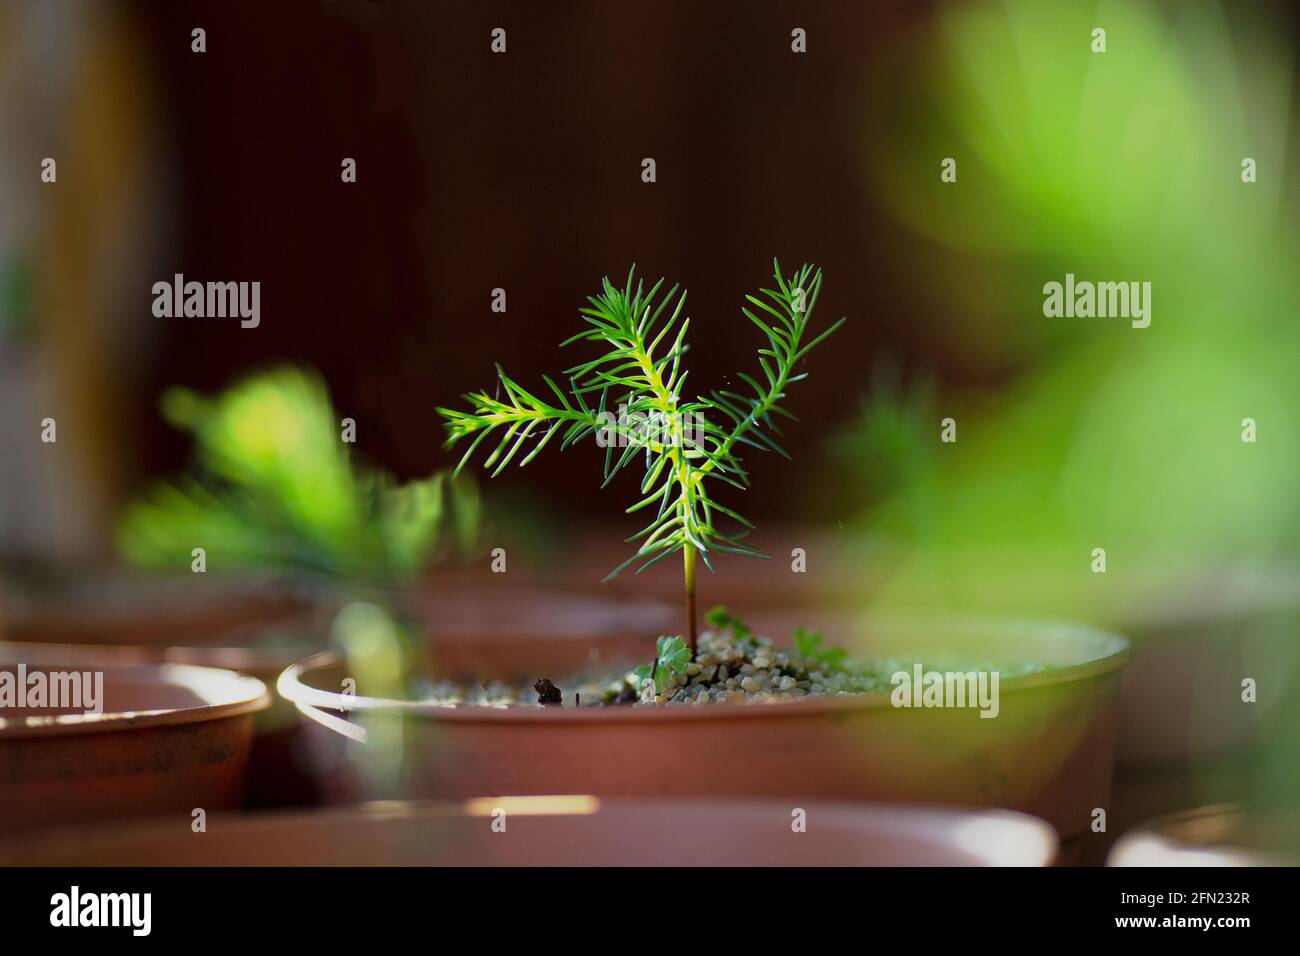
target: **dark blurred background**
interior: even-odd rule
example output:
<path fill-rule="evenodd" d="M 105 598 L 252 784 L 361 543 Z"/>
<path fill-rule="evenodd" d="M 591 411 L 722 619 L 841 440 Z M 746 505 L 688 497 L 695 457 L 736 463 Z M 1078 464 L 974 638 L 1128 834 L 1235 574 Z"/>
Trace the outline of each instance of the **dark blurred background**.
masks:
<path fill-rule="evenodd" d="M 175 381 L 215 389 L 248 364 L 285 357 L 320 367 L 340 408 L 358 419 L 358 447 L 402 475 L 417 476 L 448 460 L 432 407 L 493 383 L 496 360 L 527 384 L 578 360 L 555 347 L 578 328 L 577 310 L 605 274 L 621 280 L 630 266 L 688 287 L 697 387 L 725 385 L 730 370 L 752 370 L 757 340 L 738 311 L 744 294 L 769 280 L 773 255 L 788 267 L 814 260 L 827 272 L 822 320 L 851 316 L 834 346 L 819 355 L 791 405 L 811 423 L 790 433 L 791 452 L 805 464 L 826 423 L 852 414 L 842 380 L 858 375 L 878 348 L 904 355 L 927 348 L 909 334 L 907 291 L 890 282 L 890 249 L 901 240 L 864 198 L 861 107 L 889 91 L 864 86 L 863 63 L 925 10 L 916 3 L 856 4 L 327 3 L 150 5 L 128 8 L 141 19 L 149 58 L 166 80 L 161 92 L 176 163 L 178 236 L 165 273 L 262 278 L 265 318 L 260 329 L 239 334 L 217 324 L 164 322 L 154 373 L 135 413 L 147 420 L 158 389 Z M 530 479 L 546 494 L 584 492 L 597 467 L 577 451 L 536 459 Z M 141 437 L 142 466 L 152 472 L 178 465 L 186 449 L 157 424 Z M 780 483 L 759 480 L 750 508 L 781 510 Z M 200 21 L 208 28 L 208 55 L 190 54 L 187 33 Z M 613 514 L 625 505 L 618 495 L 592 495 L 583 506 Z M 358 159 L 358 184 L 342 185 L 338 163 L 345 155 Z M 507 29 L 507 54 L 490 53 L 489 33 L 497 25 Z M 790 52 L 792 27 L 808 30 L 810 55 Z M 642 158 L 656 159 L 658 182 L 641 182 Z M 506 289 L 508 312 L 489 309 L 492 288 Z M 962 372 L 961 356 L 931 355 L 934 363 Z"/>
<path fill-rule="evenodd" d="M 7 61 L 4 87 L 13 147 L 5 177 L 14 212 L 4 250 L 14 316 L 5 375 L 29 376 L 30 416 L 3 437 L 26 440 L 43 407 L 59 407 L 62 433 L 86 438 L 43 453 L 66 456 L 57 504 L 15 507 L 5 530 L 8 544 L 55 540 L 34 518 L 65 525 L 67 547 L 106 547 L 111 516 L 152 478 L 185 465 L 191 441 L 159 418 L 159 395 L 174 383 L 213 392 L 251 371 L 292 359 L 320 369 L 340 414 L 356 418 L 358 450 L 405 478 L 451 463 L 434 409 L 493 382 L 496 361 L 527 385 L 578 360 L 555 347 L 579 327 L 576 311 L 605 274 L 621 280 L 630 266 L 688 287 L 693 383 L 703 392 L 755 368 L 756 335 L 739 313 L 744 294 L 769 281 L 773 255 L 788 269 L 811 260 L 826 270 L 819 320 L 849 322 L 811 361 L 789 404 L 804 421 L 786 436 L 795 461 L 765 460 L 744 503 L 749 515 L 837 521 L 859 472 L 838 473 L 827 439 L 856 417 L 875 369 L 925 376 L 959 418 L 971 393 L 999 389 L 1049 352 L 1056 333 L 1038 319 L 1040 282 L 995 281 L 982 254 L 925 239 L 885 207 L 894 190 L 880 183 L 890 123 L 928 123 L 911 98 L 917 74 L 895 69 L 897 54 L 934 29 L 939 12 L 968 5 L 915 2 L 400 3 L 363 0 L 294 0 L 269 4 L 219 2 L 14 4 L 0 14 Z M 262 325 L 152 317 L 151 283 L 172 277 L 262 282 Z M 617 516 L 627 495 L 600 494 L 593 451 L 551 452 L 497 484 L 554 503 L 580 494 L 585 517 Z M 1266 17 L 1271 32 L 1295 36 L 1295 22 L 1275 5 L 1229 4 L 1224 17 Z M 1187 4 L 1144 4 L 1175 38 Z M 17 487 L 47 485 L 45 466 L 15 466 L 7 480 Z M 61 156 L 58 192 L 29 175 L 47 155 Z M 939 151 L 913 163 L 937 189 Z M 49 374 L 31 372 L 36 350 L 59 357 Z M 342 158 L 356 158 L 358 182 L 340 182 Z M 490 51 L 492 28 L 507 29 L 507 53 Z M 806 29 L 808 53 L 791 52 L 792 29 Z M 657 183 L 641 182 L 642 158 L 656 159 Z M 508 312 L 490 311 L 493 288 L 506 289 Z M 193 28 L 206 30 L 206 53 L 191 52 Z"/>
<path fill-rule="evenodd" d="M 772 460 L 766 469 L 812 468 L 827 428 L 856 411 L 844 380 L 857 381 L 881 350 L 906 360 L 919 353 L 946 375 L 988 375 L 910 333 L 908 290 L 891 281 L 891 256 L 903 238 L 865 195 L 862 110 L 890 90 L 872 82 L 863 67 L 926 11 L 924 3 L 697 4 L 291 2 L 271 4 L 129 4 L 120 13 L 137 24 L 174 185 L 173 240 L 158 258 L 158 275 L 262 280 L 264 319 L 256 331 L 206 321 L 158 320 L 155 358 L 131 404 L 140 474 L 168 473 L 184 463 L 188 443 L 155 415 L 158 393 L 173 383 L 214 390 L 253 365 L 299 359 L 322 370 L 341 412 L 358 420 L 358 449 L 403 476 L 419 476 L 448 461 L 434 405 L 459 404 L 462 391 L 493 385 L 496 360 L 527 384 L 578 360 L 555 347 L 579 327 L 576 311 L 605 274 L 621 280 L 630 266 L 689 288 L 694 377 L 700 389 L 733 383 L 732 370 L 753 371 L 757 337 L 738 311 L 745 293 L 769 282 L 773 255 L 788 268 L 813 260 L 826 270 L 821 321 L 851 318 L 832 346 L 816 356 L 790 404 L 807 423 L 788 434 L 795 465 Z M 537 458 L 527 476 L 543 496 L 580 494 L 588 517 L 621 512 L 624 496 L 591 494 L 598 477 L 590 449 Z M 758 479 L 746 505 L 757 514 L 786 511 L 786 481 Z M 808 30 L 809 55 L 791 53 L 791 29 Z M 341 158 L 357 159 L 358 183 L 340 183 Z M 489 52 L 490 30 L 507 29 L 507 54 Z M 190 52 L 190 29 L 207 29 L 207 54 Z M 492 288 L 506 289 L 508 312 L 490 311 Z M 641 182 L 642 158 L 656 159 L 658 182 Z M 134 306 L 145 315 L 151 301 L 143 285 Z"/>

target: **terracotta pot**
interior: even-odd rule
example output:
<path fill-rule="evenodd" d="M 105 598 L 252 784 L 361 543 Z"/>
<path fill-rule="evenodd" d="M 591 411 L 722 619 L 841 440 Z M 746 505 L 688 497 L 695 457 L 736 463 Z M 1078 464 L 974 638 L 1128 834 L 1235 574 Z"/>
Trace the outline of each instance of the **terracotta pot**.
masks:
<path fill-rule="evenodd" d="M 1108 825 L 1112 840 L 1145 820 L 1204 805 L 1251 800 L 1267 755 L 1263 745 L 1292 735 L 1283 710 L 1300 689 L 1300 650 L 1294 639 L 1300 624 L 1300 573 L 1247 569 L 1211 574 L 1163 588 L 1142 602 L 1131 601 L 1121 614 L 1134 641 L 1134 660 L 1121 685 L 1116 778 Z M 1249 704 L 1242 701 L 1242 680 L 1248 676 L 1258 681 L 1258 700 Z"/>
<path fill-rule="evenodd" d="M 1294 866 L 1300 861 L 1300 814 L 1293 810 L 1250 810 L 1238 804 L 1218 804 L 1158 817 L 1124 835 L 1115 845 L 1108 860 L 1110 866 Z"/>
<path fill-rule="evenodd" d="M 262 578 L 200 574 L 160 575 L 120 569 L 65 569 L 51 573 L 0 576 L 0 617 L 4 639 L 30 643 L 163 647 L 183 646 L 196 649 L 212 649 L 219 653 L 239 645 L 230 643 L 231 635 L 287 620 L 302 613 L 309 605 L 273 582 Z"/>
<path fill-rule="evenodd" d="M 434 664 L 441 676 L 470 680 L 512 677 L 547 669 L 571 673 L 602 660 L 637 660 L 653 652 L 656 636 L 681 631 L 681 612 L 674 606 L 651 600 L 618 600 L 557 589 L 532 587 L 501 581 L 471 587 L 426 589 L 417 595 Z"/>
<path fill-rule="evenodd" d="M 706 609 L 711 603 L 726 603 L 734 610 L 793 605 L 864 606 L 882 577 L 876 571 L 882 549 L 873 541 L 865 541 L 845 531 L 798 524 L 770 524 L 754 532 L 746 541 L 770 556 L 768 560 L 722 555 L 715 563 L 714 573 L 700 567 L 700 585 Z M 667 604 L 673 611 L 672 633 L 681 632 L 682 572 L 681 559 L 666 560 L 638 575 L 631 566 L 612 580 L 603 579 L 630 556 L 636 547 L 624 541 L 626 529 L 604 525 L 575 527 L 562 542 L 550 542 L 546 554 L 564 554 L 564 559 L 537 566 L 512 565 L 508 574 L 494 574 L 486 560 L 469 567 L 450 565 L 434 569 L 429 576 L 430 588 L 451 594 L 463 589 L 480 590 L 522 587 L 560 591 L 589 590 L 594 598 L 610 602 L 651 601 Z M 792 569 L 792 550 L 802 549 L 803 574 Z"/>
<path fill-rule="evenodd" d="M 41 583 L 11 581 L 0 593 L 8 637 L 31 642 L 111 646 L 136 663 L 185 663 L 236 670 L 270 683 L 291 663 L 328 646 L 335 598 L 321 588 L 312 600 L 261 579 L 196 575 L 162 576 L 119 571 L 44 576 Z M 488 574 L 483 586 L 444 593 L 428 590 L 388 593 L 398 607 L 418 602 L 432 653 L 442 673 L 491 677 L 500 671 L 493 663 L 507 660 L 529 668 L 540 645 L 549 644 L 546 656 L 570 669 L 584 665 L 598 643 L 607 653 L 645 654 L 657 635 L 676 623 L 669 608 L 652 602 L 617 602 L 550 589 L 497 586 L 502 576 Z M 258 715 L 248 792 L 251 807 L 314 806 L 320 799 L 306 765 L 297 710 L 281 701 Z"/>
<path fill-rule="evenodd" d="M 1237 752 L 1255 742 L 1287 696 L 1286 689 L 1300 683 L 1300 651 L 1294 640 L 1300 625 L 1300 572 L 1250 570 L 1209 574 L 1166 589 L 1160 597 L 1130 606 L 1123 615 L 1125 632 L 1134 639 L 1134 663 L 1125 673 L 1121 690 L 1118 759 L 1122 768 L 1147 770 L 1183 767 L 1219 754 Z M 1241 681 L 1249 676 L 1272 692 L 1261 693 L 1256 704 L 1242 705 Z"/>
<path fill-rule="evenodd" d="M 553 866 L 674 866 L 691 865 L 890 866 L 1047 865 L 1056 849 L 1055 836 L 1043 822 L 1017 814 L 993 811 L 967 813 L 862 805 L 810 803 L 803 806 L 807 832 L 793 832 L 793 806 L 784 802 L 653 801 L 603 800 L 587 796 L 485 798 L 464 803 L 381 803 L 345 810 L 209 819 L 208 839 L 196 840 L 185 825 L 173 823 L 49 835 L 0 848 L 0 864 L 8 866 L 272 866 L 276 865 Z"/>
<path fill-rule="evenodd" d="M 347 669 L 332 655 L 319 655 L 281 674 L 279 691 L 308 717 L 313 750 L 326 790 L 335 801 L 387 795 L 458 799 L 487 794 L 587 793 L 602 796 L 779 796 L 797 799 L 851 799 L 1007 807 L 1045 818 L 1068 840 L 1086 831 L 1093 808 L 1106 805 L 1113 756 L 1114 704 L 1120 671 L 1128 657 L 1125 639 L 1074 626 L 925 620 L 865 620 L 863 641 L 879 656 L 945 653 L 963 648 L 982 657 L 1038 660 L 1054 669 L 1001 682 L 999 716 L 987 720 L 972 709 L 899 709 L 886 694 L 808 699 L 764 706 L 450 709 L 414 702 L 341 695 Z"/>
<path fill-rule="evenodd" d="M 43 645 L 76 648 L 78 654 L 98 648 L 115 654 L 119 660 L 145 664 L 184 664 L 225 669 L 254 677 L 271 685 L 281 671 L 295 660 L 328 646 L 329 614 L 273 602 L 264 606 L 235 608 L 228 614 L 201 613 L 194 619 L 184 607 L 162 614 L 168 629 L 160 630 L 156 622 L 145 621 L 138 631 L 131 626 L 132 615 L 125 613 L 86 614 L 86 619 L 73 628 L 67 625 L 63 612 L 25 618 L 17 632 Z M 256 734 L 249 762 L 247 796 L 250 807 L 273 807 L 316 805 L 320 799 L 312 775 L 305 770 L 300 717 L 292 706 L 273 698 L 272 706 L 257 713 L 255 720 Z M 79 637 L 93 641 L 85 645 L 63 643 L 67 637 Z M 132 613 L 144 616 L 150 612 L 141 604 Z M 163 586 L 163 596 L 173 589 Z"/>
<path fill-rule="evenodd" d="M 1133 642 L 1133 661 L 1121 680 L 1117 757 L 1120 769 L 1176 768 L 1215 755 L 1231 753 L 1256 743 L 1290 689 L 1300 683 L 1300 648 L 1293 638 L 1300 626 L 1300 568 L 1284 566 L 1211 567 L 1202 569 L 1133 569 L 1120 576 L 1092 574 L 1080 566 L 1063 567 L 1057 551 L 1023 552 L 981 549 L 929 561 L 919 556 L 901 578 L 908 582 L 886 596 L 914 607 L 966 598 L 982 611 L 1062 615 L 1123 633 Z M 1261 689 L 1257 704 L 1241 706 L 1241 679 L 1249 675 L 1258 679 Z"/>
<path fill-rule="evenodd" d="M 14 576 L 0 582 L 0 633 L 12 639 L 33 643 L 112 648 L 124 659 L 140 663 L 178 663 L 221 668 L 241 672 L 272 684 L 284 667 L 305 655 L 328 647 L 329 614 L 315 608 L 307 597 L 270 578 L 203 574 L 163 575 L 123 570 L 66 570 Z M 295 754 L 302 749 L 298 716 L 292 707 L 276 706 L 258 713 L 248 788 L 249 802 L 254 806 L 310 805 L 319 801 L 310 776 L 299 767 Z"/>
<path fill-rule="evenodd" d="M 110 646 L 149 649 L 156 659 L 233 669 L 272 681 L 286 666 L 313 652 L 326 649 L 333 612 L 341 598 L 325 586 L 292 588 L 268 578 L 209 575 L 160 575 L 124 570 L 66 570 L 0 576 L 0 638 L 21 642 Z M 495 575 L 486 570 L 456 587 L 443 587 L 436 574 L 416 590 L 377 590 L 398 609 L 413 609 L 420 617 L 442 672 L 480 676 L 498 660 L 510 660 L 527 670 L 536 643 L 550 642 L 547 660 L 581 666 L 600 637 L 608 652 L 643 654 L 658 634 L 681 629 L 681 609 L 651 600 L 624 600 L 611 593 L 594 596 L 554 587 L 521 585 L 518 575 Z"/>
<path fill-rule="evenodd" d="M 187 665 L 131 663 L 120 654 L 91 649 L 0 643 L 0 669 L 18 677 L 20 664 L 28 673 L 62 671 L 102 673 L 102 713 L 89 714 L 67 707 L 0 707 L 0 831 L 165 812 L 183 812 L 187 821 L 193 807 L 213 811 L 241 806 L 256 713 L 270 706 L 270 693 L 261 681 L 222 670 Z"/>

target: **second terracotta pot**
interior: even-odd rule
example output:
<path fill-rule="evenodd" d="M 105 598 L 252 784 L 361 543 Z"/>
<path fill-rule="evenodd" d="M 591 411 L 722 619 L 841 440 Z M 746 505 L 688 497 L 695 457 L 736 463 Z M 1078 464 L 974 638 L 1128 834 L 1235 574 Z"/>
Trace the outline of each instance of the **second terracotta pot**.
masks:
<path fill-rule="evenodd" d="M 269 706 L 271 698 L 263 682 L 223 670 L 185 665 L 131 663 L 113 651 L 0 643 L 0 676 L 11 691 L 19 682 L 29 687 L 24 700 L 8 699 L 0 710 L 0 832 L 170 812 L 187 821 L 195 808 L 209 811 L 242 807 L 256 714 Z M 66 698 L 74 673 L 86 688 L 98 682 L 96 713 L 85 713 L 85 697 L 74 706 Z M 33 697 L 38 682 L 61 687 L 59 700 Z"/>

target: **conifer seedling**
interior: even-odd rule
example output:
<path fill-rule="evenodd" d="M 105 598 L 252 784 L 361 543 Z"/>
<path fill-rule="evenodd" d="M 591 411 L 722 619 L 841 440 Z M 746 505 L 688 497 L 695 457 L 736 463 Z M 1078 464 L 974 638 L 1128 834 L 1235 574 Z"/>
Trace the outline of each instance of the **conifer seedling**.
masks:
<path fill-rule="evenodd" d="M 753 524 L 714 496 L 727 487 L 743 492 L 751 483 L 742 450 L 770 450 L 789 457 L 778 441 L 782 433 L 776 419 L 798 420 L 783 405 L 788 386 L 807 376 L 797 369 L 804 357 L 843 323 L 843 318 L 808 340 L 808 328 L 822 284 L 822 272 L 808 264 L 786 277 L 774 259 L 773 288 L 748 296 L 741 313 L 762 332 L 757 375 L 736 374 L 745 390 L 714 390 L 704 394 L 687 392 L 685 290 L 663 289 L 662 278 L 647 289 L 631 269 L 622 289 L 603 279 L 602 290 L 578 311 L 587 327 L 561 345 L 595 344 L 602 353 L 565 370 L 563 388 L 550 376 L 542 376 L 550 395 L 527 391 L 498 365 L 498 394 L 481 391 L 465 395 L 470 411 L 441 408 L 450 447 L 470 439 L 458 471 L 490 437 L 496 444 L 482 463 L 496 475 L 517 459 L 524 466 L 558 435 L 562 449 L 593 435 L 605 452 L 604 486 L 635 460 L 643 465 L 639 499 L 625 510 L 653 514 L 652 521 L 627 541 L 639 543 L 636 552 L 605 580 L 636 563 L 639 571 L 680 552 L 683 562 L 689 654 L 695 656 L 697 628 L 695 569 L 697 556 L 711 571 L 718 552 L 766 557 L 743 540 Z"/>

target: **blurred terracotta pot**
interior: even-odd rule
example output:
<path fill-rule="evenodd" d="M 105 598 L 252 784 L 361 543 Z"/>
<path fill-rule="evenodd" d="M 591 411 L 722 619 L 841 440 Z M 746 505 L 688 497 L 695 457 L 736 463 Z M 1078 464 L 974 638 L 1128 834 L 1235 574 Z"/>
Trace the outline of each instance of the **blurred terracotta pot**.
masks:
<path fill-rule="evenodd" d="M 801 807 L 807 832 L 794 832 L 796 808 L 783 801 L 658 801 L 604 800 L 588 796 L 489 797 L 463 803 L 375 803 L 355 809 L 209 819 L 208 839 L 195 842 L 187 827 L 173 823 L 45 835 L 0 849 L 0 864 L 11 866 L 327 866 L 589 866 L 778 865 L 801 866 L 1044 866 L 1056 850 L 1056 837 L 1045 823 L 1022 815 L 996 811 L 962 812 L 812 802 Z"/>
<path fill-rule="evenodd" d="M 1262 744 L 1291 734 L 1282 711 L 1300 688 L 1300 649 L 1294 638 L 1300 627 L 1300 573 L 1277 570 L 1244 569 L 1210 574 L 1165 587 L 1144 601 L 1131 601 L 1121 614 L 1134 641 L 1134 660 L 1121 685 L 1116 781 L 1109 822 L 1110 833 L 1117 836 L 1148 819 L 1207 804 L 1249 800 L 1266 756 Z M 1257 692 L 1254 702 L 1243 702 L 1243 679 L 1255 679 Z"/>
<path fill-rule="evenodd" d="M 50 682 L 50 674 L 82 674 L 86 693 L 97 684 L 98 713 L 84 713 L 89 696 L 72 706 L 65 689 L 61 699 L 9 698 L 0 710 L 0 831 L 167 812 L 183 812 L 187 821 L 192 808 L 212 810 L 240 807 L 242 803 L 256 713 L 269 707 L 270 696 L 263 682 L 228 671 L 187 665 L 134 663 L 119 653 L 93 649 L 0 643 L 0 670 L 12 692 L 21 678 Z"/>
<path fill-rule="evenodd" d="M 681 632 L 681 612 L 674 606 L 655 600 L 619 600 L 558 589 L 524 586 L 502 580 L 498 585 L 426 588 L 417 597 L 434 665 L 440 675 L 464 680 L 506 678 L 548 669 L 558 672 L 574 672 L 602 660 L 638 660 L 653 654 L 656 636 Z"/>
<path fill-rule="evenodd" d="M 218 651 L 232 646 L 229 637 L 301 614 L 308 604 L 271 580 L 254 577 L 227 577 L 215 574 L 158 575 L 121 569 L 67 569 L 54 572 L 2 575 L 0 579 L 0 615 L 5 639 L 21 642 L 124 646 L 213 648 Z"/>
<path fill-rule="evenodd" d="M 285 582 L 268 577 L 209 574 L 162 575 L 123 569 L 66 569 L 8 575 L 0 583 L 0 613 L 3 636 L 27 642 L 111 648 L 136 663 L 181 663 L 235 670 L 272 684 L 284 667 L 303 656 L 327 648 L 330 615 L 323 591 L 291 590 Z M 256 715 L 257 734 L 250 762 L 248 797 L 253 806 L 314 805 L 319 799 L 311 779 L 299 766 L 300 739 L 298 714 L 291 707 L 275 706 Z"/>
<path fill-rule="evenodd" d="M 742 612 L 760 607 L 806 605 L 829 606 L 864 606 L 883 577 L 876 571 L 882 557 L 879 543 L 836 530 L 797 524 L 769 524 L 754 532 L 747 542 L 770 556 L 768 561 L 725 555 L 715 562 L 715 572 L 700 568 L 702 600 L 712 600 L 711 595 Z M 563 542 L 551 542 L 546 553 L 564 555 L 564 559 L 537 567 L 512 567 L 509 575 L 493 574 L 486 562 L 472 567 L 445 566 L 430 572 L 430 586 L 445 593 L 461 590 L 504 589 L 521 585 L 560 592 L 593 589 L 593 596 L 608 602 L 647 601 L 666 603 L 674 612 L 673 634 L 681 631 L 682 571 L 681 560 L 664 561 L 639 575 L 631 567 L 607 582 L 603 579 L 631 555 L 634 547 L 623 540 L 628 530 L 603 526 L 576 526 Z M 802 573 L 797 573 L 792 567 L 794 549 L 800 549 Z"/>
<path fill-rule="evenodd" d="M 550 666 L 574 672 L 604 659 L 638 659 L 653 651 L 655 637 L 676 624 L 671 608 L 653 601 L 617 601 L 554 589 L 502 584 L 498 575 L 497 581 L 472 587 L 385 591 L 375 594 L 393 610 L 413 617 L 437 674 L 463 679 L 490 679 Z M 271 711 L 259 717 L 249 790 L 251 807 L 315 806 L 322 799 L 298 713 L 292 704 L 278 697 Z M 248 646 L 220 648 L 175 648 L 166 652 L 169 658 L 228 666 L 272 682 L 286 667 L 310 653 L 328 647 L 335 606 L 322 602 L 321 609 L 262 628 L 229 635 L 227 641 Z"/>
<path fill-rule="evenodd" d="M 1300 568 L 1280 566 L 1209 567 L 1197 572 L 1187 569 L 1134 570 L 1121 576 L 1092 574 L 1079 567 L 1063 567 L 1058 553 L 1008 554 L 992 549 L 959 554 L 945 561 L 921 562 L 906 577 L 920 582 L 900 596 L 910 601 L 943 601 L 967 595 L 982 609 L 1017 608 L 1026 613 L 1065 615 L 1119 631 L 1133 641 L 1133 663 L 1124 672 L 1120 694 L 1117 758 L 1120 769 L 1178 768 L 1211 756 L 1239 751 L 1260 739 L 1259 731 L 1300 680 L 1300 645 L 1293 639 L 1300 627 Z M 1241 682 L 1253 676 L 1261 688 L 1257 703 L 1243 707 Z"/>
<path fill-rule="evenodd" d="M 249 675 L 271 684 L 286 665 L 308 654 L 328 647 L 329 614 L 263 580 L 210 578 L 206 575 L 156 576 L 122 572 L 94 575 L 27 590 L 10 585 L 4 592 L 4 612 L 9 614 L 4 636 L 33 643 L 113 650 L 124 662 L 188 664 L 226 669 Z M 320 801 L 311 778 L 299 766 L 300 737 L 298 716 L 291 706 L 277 706 L 258 712 L 248 791 L 253 806 L 309 805 Z"/>
<path fill-rule="evenodd" d="M 1139 769 L 1179 767 L 1252 744 L 1300 677 L 1300 651 L 1294 639 L 1300 627 L 1300 573 L 1257 570 L 1212 573 L 1165 589 L 1160 597 L 1134 604 L 1121 615 L 1135 648 L 1133 664 L 1125 673 L 1121 690 L 1118 759 L 1121 767 Z M 1248 677 L 1271 689 L 1252 705 L 1242 705 L 1242 680 Z"/>
<path fill-rule="evenodd" d="M 120 571 L 56 576 L 8 584 L 1 593 L 9 638 L 42 643 L 111 646 L 136 663 L 182 663 L 231 669 L 271 683 L 291 663 L 329 646 L 331 624 L 339 596 L 323 587 L 292 592 L 268 580 L 200 575 L 162 576 Z M 499 672 L 497 662 L 509 660 L 527 669 L 537 660 L 537 649 L 549 644 L 542 657 L 576 669 L 588 661 L 598 647 L 605 653 L 642 656 L 673 621 L 669 608 L 652 602 L 619 602 L 543 588 L 493 587 L 501 578 L 491 575 L 484 586 L 454 590 L 388 591 L 383 595 L 396 608 L 415 609 L 440 673 L 490 677 Z M 306 763 L 297 710 L 279 701 L 271 709 L 258 713 L 248 792 L 250 805 L 257 807 L 312 805 L 320 801 Z"/>
<path fill-rule="evenodd" d="M 63 570 L 22 576 L 0 575 L 0 638 L 24 642 L 129 647 L 151 651 L 157 659 L 233 669 L 271 681 L 288 665 L 328 646 L 331 620 L 342 598 L 325 583 L 291 588 L 270 578 L 209 575 L 160 575 L 122 570 Z M 598 642 L 606 652 L 642 655 L 660 633 L 681 629 L 679 608 L 650 600 L 627 600 L 611 594 L 592 596 L 553 587 L 525 586 L 486 571 L 469 578 L 432 578 L 416 590 L 378 589 L 372 592 L 396 610 L 412 615 L 424 629 L 441 672 L 488 676 L 497 661 L 509 660 L 526 670 L 539 642 L 552 644 L 545 659 L 553 664 L 566 658 L 576 667 L 583 664 Z"/>
<path fill-rule="evenodd" d="M 764 705 L 574 708 L 442 708 L 425 703 L 341 695 L 347 669 L 332 655 L 319 655 L 281 674 L 278 690 L 308 717 L 314 756 L 328 794 L 340 802 L 372 795 L 459 799 L 486 794 L 586 793 L 601 796 L 778 796 L 796 799 L 851 799 L 1007 807 L 1043 817 L 1068 840 L 1086 831 L 1094 807 L 1106 805 L 1113 757 L 1114 705 L 1120 671 L 1127 659 L 1127 642 L 1119 637 L 1074 626 L 902 619 L 866 621 L 863 640 L 878 657 L 925 656 L 965 650 L 981 658 L 1040 661 L 1053 669 L 1001 681 L 998 716 L 988 720 L 971 708 L 896 709 L 887 694 L 807 699 Z"/>
<path fill-rule="evenodd" d="M 1197 808 L 1156 818 L 1124 835 L 1116 844 L 1107 861 L 1110 866 L 1263 866 L 1296 865 L 1300 858 L 1300 814 L 1293 810 L 1250 810 L 1238 804 L 1221 804 Z"/>

